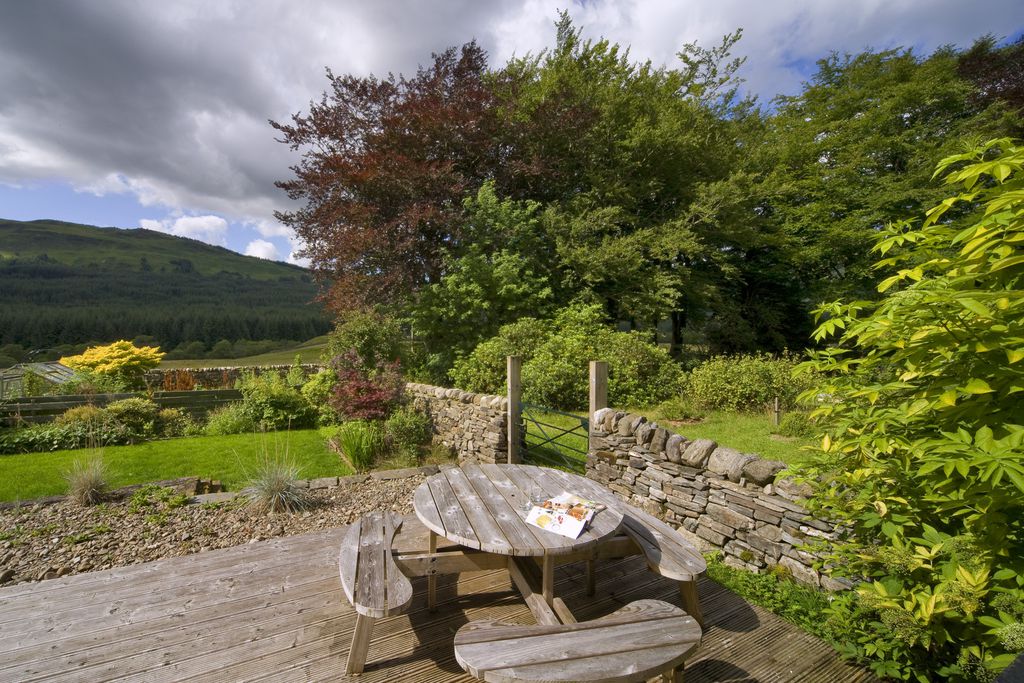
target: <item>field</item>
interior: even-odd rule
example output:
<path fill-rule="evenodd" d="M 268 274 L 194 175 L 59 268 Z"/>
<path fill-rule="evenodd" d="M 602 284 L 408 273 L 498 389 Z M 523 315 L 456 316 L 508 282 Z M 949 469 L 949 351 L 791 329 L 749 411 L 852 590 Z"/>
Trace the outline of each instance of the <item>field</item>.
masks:
<path fill-rule="evenodd" d="M 195 437 L 154 441 L 131 446 L 106 447 L 100 450 L 108 471 L 108 482 L 113 487 L 190 476 L 221 480 L 231 490 L 238 490 L 265 458 L 285 457 L 300 466 L 302 479 L 344 475 L 352 473 L 326 445 L 318 430 L 300 430 L 287 433 L 251 434 L 210 437 Z M 44 496 L 59 495 L 66 492 L 65 474 L 77 458 L 87 457 L 91 451 L 76 450 L 0 456 L 0 501 L 26 500 Z"/>
<path fill-rule="evenodd" d="M 247 366 L 286 365 L 292 364 L 298 354 L 302 363 L 315 363 L 320 361 L 322 352 L 326 345 L 327 335 L 321 335 L 295 346 L 259 355 L 228 359 L 192 359 L 165 361 L 158 367 L 167 369 L 186 368 L 236 367 Z"/>

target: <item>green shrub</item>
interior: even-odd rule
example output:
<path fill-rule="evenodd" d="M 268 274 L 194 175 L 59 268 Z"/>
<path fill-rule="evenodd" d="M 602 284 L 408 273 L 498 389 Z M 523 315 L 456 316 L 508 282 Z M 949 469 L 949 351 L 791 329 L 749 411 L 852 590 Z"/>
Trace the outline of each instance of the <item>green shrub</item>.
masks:
<path fill-rule="evenodd" d="M 785 414 L 780 421 L 780 423 L 775 432 L 780 435 L 789 437 L 806 439 L 815 437 L 822 431 L 809 413 L 801 411 L 793 411 Z"/>
<path fill-rule="evenodd" d="M 108 445 L 123 445 L 132 443 L 134 435 L 126 426 L 111 420 L 100 427 L 81 422 L 66 424 L 49 423 L 9 429 L 0 432 L 0 454 L 46 452 L 59 450 L 102 447 Z"/>
<path fill-rule="evenodd" d="M 160 409 L 158 405 L 150 400 L 142 398 L 129 398 L 111 403 L 105 408 L 105 412 L 115 421 L 123 425 L 134 435 L 141 437 L 148 437 L 157 434 L 156 423 Z"/>
<path fill-rule="evenodd" d="M 417 456 L 420 447 L 430 442 L 432 433 L 430 420 L 428 416 L 409 407 L 404 407 L 395 411 L 384 423 L 385 433 L 393 451 L 405 455 Z"/>
<path fill-rule="evenodd" d="M 317 422 L 321 427 L 338 423 L 338 416 L 335 410 L 330 406 L 330 399 L 334 385 L 337 380 L 337 376 L 333 369 L 326 368 L 321 370 L 308 379 L 301 387 L 300 392 L 309 405 L 314 407 L 317 413 Z"/>
<path fill-rule="evenodd" d="M 239 387 L 243 396 L 242 405 L 245 412 L 253 423 L 263 429 L 300 429 L 314 426 L 317 418 L 317 413 L 297 389 L 290 386 L 276 373 L 269 372 L 258 375 L 246 372 L 239 381 Z"/>
<path fill-rule="evenodd" d="M 778 396 L 781 409 L 788 410 L 795 406 L 797 396 L 812 385 L 813 379 L 808 376 L 793 377 L 792 373 L 799 361 L 791 356 L 774 357 L 764 354 L 734 356 L 719 356 L 700 364 L 687 377 L 685 388 L 686 395 L 699 410 L 759 411 L 768 409 Z"/>
<path fill-rule="evenodd" d="M 53 424 L 60 425 L 70 425 L 81 424 L 99 430 L 108 424 L 113 418 L 107 411 L 97 406 L 91 404 L 87 404 L 69 409 L 55 419 Z"/>
<path fill-rule="evenodd" d="M 207 436 L 218 436 L 251 432 L 256 431 L 256 425 L 249 415 L 242 403 L 231 403 L 212 410 L 208 417 L 204 432 Z"/>
<path fill-rule="evenodd" d="M 80 505 L 86 506 L 100 503 L 105 495 L 108 488 L 106 467 L 99 453 L 94 453 L 84 458 L 76 458 L 73 462 L 69 471 L 65 474 L 65 478 L 68 483 L 69 496 Z"/>
<path fill-rule="evenodd" d="M 178 437 L 196 434 L 199 430 L 190 416 L 176 408 L 165 408 L 158 412 L 155 424 L 156 433 L 160 436 L 165 437 Z"/>
<path fill-rule="evenodd" d="M 803 475 L 818 487 L 808 503 L 812 510 L 838 520 L 848 532 L 830 546 L 825 561 L 847 576 L 864 579 L 857 602 L 841 601 L 854 628 L 848 650 L 883 677 L 923 681 L 989 681 L 1018 656 L 1020 642 L 1007 637 L 1024 619 L 1006 608 L 1024 603 L 1024 403 L 1020 396 L 1024 341 L 1024 146 L 998 139 L 972 151 L 943 160 L 938 167 L 955 194 L 927 212 L 923 221 L 892 224 L 877 234 L 878 270 L 892 274 L 880 283 L 881 300 L 825 304 L 817 313 L 819 326 L 814 336 L 821 346 L 804 367 L 817 372 L 822 382 L 803 396 L 828 430 Z"/>
<path fill-rule="evenodd" d="M 522 383 L 524 400 L 553 408 L 573 410 L 585 409 L 587 404 L 590 360 L 606 360 L 609 365 L 609 403 L 618 406 L 647 406 L 664 400 L 678 393 L 683 377 L 680 367 L 645 334 L 616 332 L 606 324 L 600 305 L 574 305 L 561 310 L 552 322 L 524 319 L 500 329 L 498 336 L 481 344 L 466 358 L 456 363 L 451 375 L 459 387 L 472 391 L 490 393 L 504 393 L 507 354 L 523 357 Z"/>
<path fill-rule="evenodd" d="M 23 372 L 21 383 L 21 395 L 27 397 L 33 397 L 42 396 L 49 392 L 52 387 L 40 376 L 34 372 L 30 371 Z"/>
<path fill-rule="evenodd" d="M 676 421 L 698 420 L 704 418 L 704 413 L 696 409 L 688 399 L 678 396 L 665 401 L 656 407 L 655 412 L 665 419 Z"/>
<path fill-rule="evenodd" d="M 449 375 L 455 385 L 469 391 L 480 393 L 500 395 L 506 393 L 507 355 L 519 355 L 525 363 L 532 358 L 536 351 L 551 335 L 551 322 L 530 318 L 524 318 L 512 323 L 501 327 L 498 335 L 478 345 L 469 356 L 456 361 Z"/>
<path fill-rule="evenodd" d="M 366 366 L 376 365 L 380 358 L 386 363 L 401 359 L 403 337 L 399 323 L 395 319 L 374 311 L 350 312 L 335 328 L 329 335 L 322 358 L 325 362 L 354 350 Z"/>
<path fill-rule="evenodd" d="M 374 463 L 384 450 L 384 433 L 376 422 L 358 421 L 351 421 L 339 425 L 334 432 L 334 437 L 341 451 L 342 456 L 354 471 L 361 472 L 371 469 Z"/>
<path fill-rule="evenodd" d="M 68 395 L 76 394 L 91 395 L 110 393 L 118 393 L 127 391 L 131 388 L 119 377 L 80 369 L 75 372 L 71 379 L 55 389 L 61 394 Z"/>

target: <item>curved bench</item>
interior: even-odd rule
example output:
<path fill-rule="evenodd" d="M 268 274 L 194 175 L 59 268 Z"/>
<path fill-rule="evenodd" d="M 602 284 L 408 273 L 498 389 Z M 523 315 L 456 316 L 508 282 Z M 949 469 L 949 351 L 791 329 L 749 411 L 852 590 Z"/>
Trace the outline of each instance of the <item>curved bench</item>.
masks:
<path fill-rule="evenodd" d="M 391 548 L 394 535 L 402 523 L 402 518 L 391 512 L 371 512 L 350 526 L 341 544 L 339 560 L 339 572 L 344 593 L 357 612 L 356 623 L 347 663 L 347 673 L 360 673 L 363 669 L 375 619 L 402 613 L 407 609 L 412 599 L 412 584 L 399 569 L 392 558 Z"/>
<path fill-rule="evenodd" d="M 454 642 L 456 659 L 467 672 L 488 683 L 543 682 L 634 683 L 662 673 L 669 681 L 701 640 L 702 631 L 696 620 L 677 607 L 659 600 L 638 600 L 607 616 L 588 622 L 559 625 L 516 625 L 492 620 L 471 622 L 458 630 Z"/>
<path fill-rule="evenodd" d="M 619 499 L 614 493 L 595 483 L 587 482 L 586 490 L 581 493 L 601 503 L 618 506 L 623 512 L 623 521 L 620 529 L 625 536 L 629 537 L 644 556 L 651 571 L 678 582 L 682 603 L 687 612 L 703 625 L 703 618 L 696 586 L 698 577 L 706 571 L 706 562 L 699 550 L 670 525 L 654 516 Z M 593 560 L 587 562 L 587 593 L 591 595 L 595 592 L 595 576 Z"/>

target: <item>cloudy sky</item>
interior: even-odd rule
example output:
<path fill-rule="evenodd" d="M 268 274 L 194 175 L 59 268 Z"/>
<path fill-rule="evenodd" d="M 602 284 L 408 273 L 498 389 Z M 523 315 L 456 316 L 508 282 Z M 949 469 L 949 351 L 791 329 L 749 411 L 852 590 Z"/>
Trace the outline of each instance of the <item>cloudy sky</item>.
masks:
<path fill-rule="evenodd" d="M 796 92 L 819 58 L 834 50 L 850 52 L 906 46 L 926 53 L 945 43 L 966 46 L 983 34 L 1015 39 L 1024 28 L 1024 7 L 1019 0 L 715 0 L 550 0 L 341 0 L 323 1 L 176 0 L 8 1 L 0 11 L 0 217 L 21 220 L 49 218 L 106 226 L 150 228 L 197 239 L 266 258 L 289 260 L 297 246 L 272 214 L 289 203 L 273 182 L 289 176 L 290 153 L 266 123 L 305 109 L 325 88 L 324 68 L 361 75 L 412 72 L 433 53 L 474 38 L 487 50 L 495 67 L 511 56 L 539 51 L 553 42 L 558 8 L 566 8 L 589 37 L 603 36 L 631 48 L 632 56 L 674 66 L 681 45 L 695 40 L 709 47 L 738 26 L 746 31 L 737 52 L 749 58 L 743 73 L 749 89 L 763 99 Z"/>

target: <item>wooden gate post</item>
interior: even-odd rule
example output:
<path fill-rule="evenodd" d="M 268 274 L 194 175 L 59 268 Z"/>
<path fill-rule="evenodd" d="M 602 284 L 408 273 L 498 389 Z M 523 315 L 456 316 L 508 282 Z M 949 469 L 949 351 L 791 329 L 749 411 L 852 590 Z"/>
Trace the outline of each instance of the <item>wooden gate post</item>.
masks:
<path fill-rule="evenodd" d="M 588 436 L 588 450 L 593 450 L 590 445 L 590 434 L 595 413 L 599 410 L 607 407 L 608 373 L 608 364 L 604 361 L 590 361 L 589 374 L 589 403 Z"/>
<path fill-rule="evenodd" d="M 522 359 L 518 356 L 507 356 L 507 398 L 508 402 L 507 413 L 507 463 L 516 464 L 521 462 L 520 446 L 521 442 L 521 373 Z"/>

